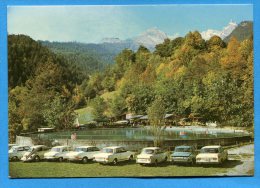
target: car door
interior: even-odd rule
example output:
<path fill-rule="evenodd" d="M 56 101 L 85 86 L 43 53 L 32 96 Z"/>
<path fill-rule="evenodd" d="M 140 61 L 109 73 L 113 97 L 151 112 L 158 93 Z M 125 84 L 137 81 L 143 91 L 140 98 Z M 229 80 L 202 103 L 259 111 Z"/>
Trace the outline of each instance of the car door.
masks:
<path fill-rule="evenodd" d="M 41 151 L 38 152 L 38 156 L 42 159 L 44 158 L 44 154 L 49 150 L 49 148 L 45 146 L 43 146 L 41 150 Z"/>
<path fill-rule="evenodd" d="M 88 155 L 87 153 L 89 159 L 93 159 L 95 154 L 96 154 L 101 151 L 96 147 L 91 147 L 89 148 L 88 149 L 88 153 L 87 151 Z"/>
<path fill-rule="evenodd" d="M 31 148 L 29 146 L 25 146 L 23 147 L 19 147 L 17 151 L 17 154 L 18 158 L 22 158 L 22 156 L 23 156 L 25 152 L 26 152 Z"/>
<path fill-rule="evenodd" d="M 120 153 L 122 160 L 128 160 L 129 158 L 129 152 L 126 152 L 128 151 L 124 148 L 121 148 L 120 151 Z"/>

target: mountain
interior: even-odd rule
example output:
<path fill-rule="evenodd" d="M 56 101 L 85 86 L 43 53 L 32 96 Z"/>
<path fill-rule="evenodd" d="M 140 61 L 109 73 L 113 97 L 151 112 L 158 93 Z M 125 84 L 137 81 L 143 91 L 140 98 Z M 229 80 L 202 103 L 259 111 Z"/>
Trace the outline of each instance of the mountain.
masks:
<path fill-rule="evenodd" d="M 103 38 L 101 42 L 102 43 L 122 43 L 123 41 L 118 38 Z"/>
<path fill-rule="evenodd" d="M 240 23 L 228 36 L 224 38 L 224 41 L 227 42 L 229 41 L 231 37 L 235 37 L 240 41 L 242 41 L 253 36 L 253 22 L 251 21 L 244 21 Z"/>
<path fill-rule="evenodd" d="M 108 44 L 117 46 L 118 47 L 122 46 L 120 47 L 128 48 L 134 51 L 136 51 L 139 47 L 141 45 L 145 46 L 147 48 L 152 51 L 154 50 L 156 45 L 162 43 L 168 36 L 162 31 L 156 28 L 151 28 L 149 29 L 137 36 L 130 39 L 122 40 L 121 40 L 118 38 L 106 38 L 102 39 L 100 45 L 104 45 Z"/>
<path fill-rule="evenodd" d="M 216 35 L 223 39 L 230 35 L 234 29 L 238 26 L 236 23 L 231 21 L 231 22 L 221 30 L 217 30 L 209 29 L 206 31 L 201 32 L 202 38 L 206 40 L 210 39 L 212 36 Z"/>
<path fill-rule="evenodd" d="M 144 46 L 151 50 L 155 50 L 154 49 L 157 44 L 163 43 L 166 38 L 168 38 L 168 36 L 163 32 L 156 28 L 152 28 L 147 30 L 138 36 L 134 38 L 133 39 L 133 43 L 137 46 L 143 45 Z"/>
<path fill-rule="evenodd" d="M 67 42 L 59 42 L 39 41 L 42 45 L 48 48 L 56 54 L 64 55 L 71 63 L 76 62 L 77 66 L 81 67 L 86 73 L 90 73 L 92 71 L 101 70 L 108 65 L 114 63 L 114 57 L 124 49 L 128 48 L 134 51 L 137 51 L 140 45 L 143 45 L 152 51 L 153 51 L 156 45 L 163 42 L 167 37 L 165 33 L 161 31 L 156 28 L 152 28 L 147 30 L 139 35 L 131 39 L 122 40 L 118 38 L 105 38 L 101 40 L 101 42 L 96 44 L 92 43 Z"/>

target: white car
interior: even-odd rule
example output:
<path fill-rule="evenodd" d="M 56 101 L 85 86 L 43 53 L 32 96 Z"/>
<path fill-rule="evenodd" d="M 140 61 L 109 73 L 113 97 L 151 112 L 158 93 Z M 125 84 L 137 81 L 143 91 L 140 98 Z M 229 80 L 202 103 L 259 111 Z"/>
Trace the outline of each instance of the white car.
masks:
<path fill-rule="evenodd" d="M 196 157 L 196 164 L 220 164 L 226 160 L 228 159 L 228 155 L 227 151 L 226 151 L 220 146 L 212 145 L 214 146 L 206 146 L 202 148 L 201 148 L 200 152 Z"/>
<path fill-rule="evenodd" d="M 15 161 L 19 160 L 23 157 L 24 153 L 28 151 L 30 148 L 30 146 L 24 145 L 20 146 L 16 146 L 10 147 L 12 148 L 8 151 L 9 159 L 9 160 L 13 160 Z"/>
<path fill-rule="evenodd" d="M 135 152 L 128 151 L 123 147 L 117 146 L 113 146 L 111 147 L 107 147 L 102 149 L 102 151 L 98 154 L 94 155 L 94 161 L 98 162 L 99 163 L 105 164 L 110 163 L 116 164 L 120 161 L 133 160 L 134 158 Z"/>
<path fill-rule="evenodd" d="M 100 149 L 94 146 L 79 146 L 75 148 L 74 151 L 72 151 L 66 154 L 65 157 L 67 159 L 70 161 L 81 161 L 82 163 L 86 163 L 90 160 L 92 160 L 94 159 L 94 155 L 100 153 Z"/>
<path fill-rule="evenodd" d="M 168 157 L 167 152 L 162 151 L 159 147 L 146 147 L 148 148 L 143 148 L 140 154 L 138 156 L 137 154 L 136 162 L 142 165 L 149 164 L 153 164 L 157 165 L 158 163 L 167 161 Z"/>
<path fill-rule="evenodd" d="M 34 161 L 38 162 L 42 159 L 44 158 L 44 154 L 50 149 L 46 146 L 42 145 L 34 145 L 36 146 L 32 146 L 28 151 L 24 153 L 23 157 L 20 159 L 24 162 Z"/>
<path fill-rule="evenodd" d="M 45 153 L 44 155 L 44 159 L 49 160 L 57 160 L 61 162 L 63 161 L 65 155 L 70 151 L 70 147 L 68 146 L 57 146 L 53 147 L 50 151 Z"/>

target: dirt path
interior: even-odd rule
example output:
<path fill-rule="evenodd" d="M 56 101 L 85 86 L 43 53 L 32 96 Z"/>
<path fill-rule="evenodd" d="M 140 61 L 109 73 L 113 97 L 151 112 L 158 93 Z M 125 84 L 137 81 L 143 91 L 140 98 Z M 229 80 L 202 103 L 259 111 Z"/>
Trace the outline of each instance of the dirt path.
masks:
<path fill-rule="evenodd" d="M 237 176 L 243 175 L 248 176 L 254 175 L 254 144 L 248 144 L 250 145 L 240 146 L 242 147 L 233 148 L 228 150 L 229 157 L 229 161 L 228 162 L 234 161 L 238 161 L 241 163 L 232 168 L 228 169 L 227 173 L 223 174 L 216 174 L 218 175 Z"/>

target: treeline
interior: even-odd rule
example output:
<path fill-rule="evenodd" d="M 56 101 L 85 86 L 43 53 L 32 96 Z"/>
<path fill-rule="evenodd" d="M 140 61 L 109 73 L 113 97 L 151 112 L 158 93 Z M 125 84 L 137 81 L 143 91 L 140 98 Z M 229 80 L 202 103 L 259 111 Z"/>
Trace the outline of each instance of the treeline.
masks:
<path fill-rule="evenodd" d="M 202 38 L 198 31 L 188 33 L 184 38 L 180 37 L 173 40 L 167 39 L 161 44 L 157 45 L 155 51 L 151 52 L 146 48 L 141 46 L 136 52 L 126 49 L 117 55 L 115 59 L 116 63 L 104 71 L 91 75 L 90 79 L 81 85 L 82 96 L 86 97 L 88 104 L 94 108 L 94 113 L 97 119 L 107 117 L 115 117 L 130 112 L 136 114 L 147 114 L 147 110 L 157 98 L 162 98 L 167 113 L 173 113 L 180 116 L 185 117 L 192 113 L 199 114 L 206 121 L 216 121 L 224 126 L 253 126 L 253 100 L 253 37 L 240 42 L 235 38 L 231 38 L 227 45 L 219 36 L 213 36 L 210 40 L 206 41 Z"/>
<path fill-rule="evenodd" d="M 10 140 L 14 140 L 16 135 L 21 133 L 23 131 L 36 131 L 38 127 L 47 126 L 59 129 L 70 127 L 73 125 L 76 115 L 74 111 L 77 106 L 80 102 L 79 99 L 77 90 L 78 86 L 76 86 L 82 82 L 82 73 L 70 65 L 66 59 L 51 52 L 49 50 L 27 36 L 21 35 L 8 35 L 8 87 L 9 97 L 8 101 L 9 105 L 8 117 L 9 121 L 9 136 Z"/>

